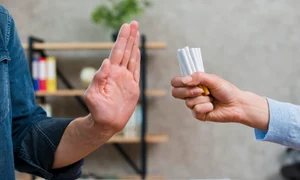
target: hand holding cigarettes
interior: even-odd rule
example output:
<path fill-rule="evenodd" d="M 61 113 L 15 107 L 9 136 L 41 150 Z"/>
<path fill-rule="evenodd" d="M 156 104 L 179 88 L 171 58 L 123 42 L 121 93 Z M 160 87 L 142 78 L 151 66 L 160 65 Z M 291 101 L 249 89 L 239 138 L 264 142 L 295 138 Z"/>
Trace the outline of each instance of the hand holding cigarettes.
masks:
<path fill-rule="evenodd" d="M 268 101 L 263 97 L 253 93 L 241 90 L 229 82 L 213 74 L 208 74 L 204 72 L 200 48 L 189 48 L 178 49 L 178 59 L 180 66 L 181 76 L 174 77 L 171 81 L 171 85 L 173 86 L 172 93 L 173 98 L 184 100 L 187 107 L 192 110 L 193 116 L 197 119 L 202 121 L 223 122 L 237 122 L 264 131 L 268 131 L 269 116 Z M 205 94 L 204 92 L 206 88 L 207 92 Z M 201 82 L 202 86 L 198 86 Z M 210 93 L 210 96 L 205 95 Z M 207 86 L 210 91 L 208 92 Z"/>
<path fill-rule="evenodd" d="M 177 52 L 180 69 L 181 75 L 183 76 L 187 76 L 192 74 L 196 72 L 204 72 L 203 59 L 202 61 L 201 49 L 199 48 L 192 48 L 186 47 L 182 49 L 179 49 Z M 200 95 L 208 96 L 210 93 L 207 87 L 200 84 L 197 86 L 204 90 L 204 93 Z"/>

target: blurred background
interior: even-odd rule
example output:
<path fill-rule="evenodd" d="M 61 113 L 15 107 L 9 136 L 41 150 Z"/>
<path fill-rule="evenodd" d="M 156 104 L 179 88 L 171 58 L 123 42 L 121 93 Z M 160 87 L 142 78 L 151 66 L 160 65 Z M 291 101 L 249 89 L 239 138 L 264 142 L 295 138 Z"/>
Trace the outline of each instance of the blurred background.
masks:
<path fill-rule="evenodd" d="M 161 143 L 153 143 L 148 145 L 148 174 L 162 176 L 168 179 L 213 178 L 225 178 L 247 180 L 281 180 L 280 169 L 287 161 L 283 158 L 286 148 L 275 144 L 256 141 L 252 129 L 238 124 L 218 124 L 196 121 L 183 102 L 172 98 L 170 82 L 171 78 L 180 74 L 177 58 L 176 50 L 185 46 L 196 47 L 201 47 L 206 72 L 218 75 L 244 90 L 252 91 L 258 94 L 282 101 L 300 104 L 300 69 L 299 52 L 300 44 L 300 2 L 292 0 L 230 0 L 226 1 L 214 0 L 151 0 L 151 5 L 144 8 L 143 12 L 139 14 L 133 14 L 132 18 L 139 20 L 141 33 L 145 35 L 149 42 L 165 42 L 167 47 L 157 50 L 148 49 L 147 78 L 147 88 L 152 89 L 163 89 L 168 93 L 164 96 L 154 97 L 148 97 L 148 132 L 164 133 L 168 137 L 168 141 Z M 30 35 L 41 38 L 48 42 L 111 42 L 113 34 L 118 24 L 95 23 L 92 19 L 92 14 L 99 5 L 110 4 L 105 0 L 50 0 L 28 0 L 24 1 L 10 0 L 2 0 L 2 4 L 8 8 L 14 18 L 22 42 L 26 44 Z M 76 88 L 81 89 L 85 88 L 80 79 L 80 72 L 85 67 L 99 68 L 103 59 L 109 55 L 109 50 L 57 51 L 46 51 L 50 55 L 56 57 L 57 65 Z M 83 169 L 84 174 L 93 174 L 97 176 L 112 175 L 131 175 L 136 173 L 124 160 L 112 145 L 107 144 L 97 150 L 87 157 Z M 52 115 L 59 117 L 77 117 L 87 114 L 72 97 L 47 97 L 47 101 L 52 107 Z M 133 160 L 139 164 L 140 160 L 139 143 L 133 144 L 124 144 L 124 148 Z M 58 80 L 58 89 L 66 87 Z"/>

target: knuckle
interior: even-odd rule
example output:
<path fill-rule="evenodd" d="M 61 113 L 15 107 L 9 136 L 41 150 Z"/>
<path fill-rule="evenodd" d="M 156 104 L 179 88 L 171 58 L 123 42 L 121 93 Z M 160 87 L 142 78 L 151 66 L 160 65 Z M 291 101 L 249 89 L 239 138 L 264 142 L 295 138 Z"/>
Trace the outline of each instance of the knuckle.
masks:
<path fill-rule="evenodd" d="M 204 109 L 203 108 L 202 109 L 199 105 L 195 107 L 195 112 L 198 114 L 203 114 L 204 113 Z"/>
<path fill-rule="evenodd" d="M 189 99 L 185 100 L 185 102 L 186 106 L 192 109 L 193 108 L 193 104 L 191 99 Z"/>
<path fill-rule="evenodd" d="M 137 60 L 133 57 L 131 58 L 130 58 L 129 62 L 131 63 L 135 63 L 136 61 Z"/>
<path fill-rule="evenodd" d="M 197 72 L 193 74 L 196 76 L 197 77 L 201 76 L 201 72 Z"/>
<path fill-rule="evenodd" d="M 190 96 L 194 96 L 195 95 L 195 91 L 192 89 L 189 90 L 187 95 Z"/>
<path fill-rule="evenodd" d="M 125 57 L 129 57 L 131 53 L 131 51 L 127 49 L 126 51 L 125 49 L 124 56 Z"/>
<path fill-rule="evenodd" d="M 114 53 L 116 56 L 122 56 L 123 54 L 123 52 L 121 50 L 117 49 L 116 49 Z"/>
<path fill-rule="evenodd" d="M 203 119 L 204 115 L 200 113 L 199 113 L 194 110 L 193 109 L 193 114 L 194 118 L 195 118 L 199 120 L 203 121 L 204 117 Z"/>
<path fill-rule="evenodd" d="M 133 44 L 135 40 L 135 37 L 134 36 L 130 36 L 128 40 L 129 43 L 130 41 L 130 44 Z"/>
<path fill-rule="evenodd" d="M 176 88 L 172 88 L 172 96 L 176 98 L 177 98 L 177 92 Z"/>

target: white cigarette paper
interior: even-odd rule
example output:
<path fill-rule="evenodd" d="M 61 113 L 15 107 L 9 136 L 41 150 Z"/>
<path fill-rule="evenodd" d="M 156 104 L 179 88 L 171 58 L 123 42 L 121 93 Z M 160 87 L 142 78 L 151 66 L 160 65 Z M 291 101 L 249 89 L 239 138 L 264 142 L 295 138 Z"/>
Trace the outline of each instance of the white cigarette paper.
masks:
<path fill-rule="evenodd" d="M 180 68 L 181 75 L 184 76 L 190 75 L 196 72 L 204 72 L 203 60 L 202 59 L 201 49 L 199 48 L 192 48 L 186 47 L 182 49 L 178 49 L 177 53 L 178 59 L 179 64 Z M 207 87 L 200 85 L 197 86 L 201 88 L 202 88 L 204 92 L 203 95 L 209 95 L 210 93 Z"/>
<path fill-rule="evenodd" d="M 180 68 L 181 75 L 184 76 L 190 75 L 196 72 L 204 72 L 203 62 L 202 60 L 201 49 L 199 48 L 192 48 L 186 47 L 182 49 L 178 49 L 177 53 L 178 57 L 178 60 Z"/>
<path fill-rule="evenodd" d="M 193 60 L 191 55 L 190 52 L 189 48 L 187 47 L 186 46 L 183 50 L 186 55 L 187 59 L 186 60 L 188 61 L 188 65 L 189 64 L 193 74 L 194 73 L 196 72 L 196 67 Z"/>
<path fill-rule="evenodd" d="M 187 56 L 186 52 L 182 49 L 181 48 L 180 52 L 183 63 L 183 64 L 188 75 L 192 74 L 193 72 L 192 68 Z"/>
<path fill-rule="evenodd" d="M 179 65 L 180 67 L 181 75 L 183 76 L 187 76 L 188 74 L 185 67 L 183 63 L 183 59 L 181 55 L 180 50 L 177 51 Z"/>

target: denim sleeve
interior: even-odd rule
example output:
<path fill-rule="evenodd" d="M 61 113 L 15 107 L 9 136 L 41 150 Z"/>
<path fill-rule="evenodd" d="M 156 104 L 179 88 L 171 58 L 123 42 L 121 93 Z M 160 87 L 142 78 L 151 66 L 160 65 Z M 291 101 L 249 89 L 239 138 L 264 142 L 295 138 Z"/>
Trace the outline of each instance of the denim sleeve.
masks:
<path fill-rule="evenodd" d="M 13 18 L 7 13 L 7 20 L 6 45 L 11 60 L 8 65 L 9 67 L 9 74 L 12 115 L 12 135 L 13 141 L 15 166 L 17 170 L 37 175 L 49 179 L 75 179 L 79 177 L 81 173 L 82 160 L 67 167 L 53 170 L 52 167 L 54 160 L 54 155 L 62 136 L 66 128 L 73 119 L 63 119 L 47 117 L 45 111 L 40 107 L 36 105 L 34 93 L 29 70 L 24 51 L 21 44 L 15 25 Z"/>
<path fill-rule="evenodd" d="M 257 140 L 260 140 L 274 142 L 289 147 L 296 149 L 300 149 L 300 106 L 294 105 L 293 104 L 280 102 L 267 98 L 269 105 L 269 109 L 270 117 L 268 131 L 266 132 L 255 129 L 255 135 Z"/>

